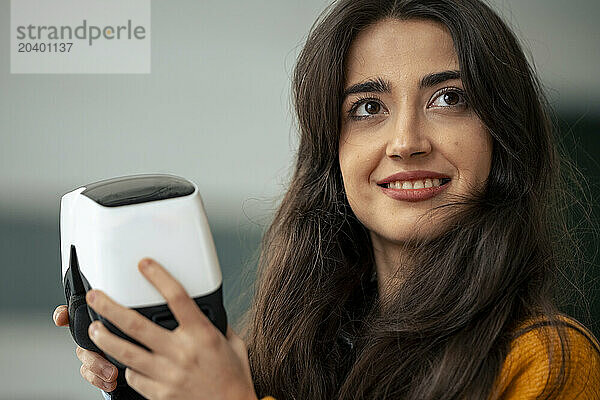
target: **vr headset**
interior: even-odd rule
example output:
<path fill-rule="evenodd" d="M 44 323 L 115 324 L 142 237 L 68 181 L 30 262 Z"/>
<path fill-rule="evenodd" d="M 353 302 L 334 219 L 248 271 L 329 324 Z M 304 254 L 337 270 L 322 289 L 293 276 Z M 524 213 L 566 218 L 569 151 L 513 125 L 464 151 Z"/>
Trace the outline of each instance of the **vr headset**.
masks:
<path fill-rule="evenodd" d="M 227 319 L 222 299 L 222 276 L 212 236 L 198 188 L 194 183 L 178 176 L 163 174 L 146 174 L 113 178 L 85 185 L 63 195 L 60 208 L 60 235 L 62 278 L 68 308 L 70 332 L 76 343 L 83 348 L 102 354 L 118 368 L 117 388 L 109 393 L 104 392 L 105 398 L 113 400 L 145 399 L 128 385 L 124 376 L 125 366 L 97 348 L 88 335 L 89 323 L 98 319 L 113 333 L 141 347 L 147 348 L 121 331 L 87 305 L 85 295 L 89 289 L 100 289 L 121 305 L 131 308 L 162 327 L 173 331 L 178 324 L 160 293 L 141 274 L 136 267 L 143 257 L 151 257 L 165 267 L 182 285 L 203 312 L 222 333 L 226 335 Z"/>

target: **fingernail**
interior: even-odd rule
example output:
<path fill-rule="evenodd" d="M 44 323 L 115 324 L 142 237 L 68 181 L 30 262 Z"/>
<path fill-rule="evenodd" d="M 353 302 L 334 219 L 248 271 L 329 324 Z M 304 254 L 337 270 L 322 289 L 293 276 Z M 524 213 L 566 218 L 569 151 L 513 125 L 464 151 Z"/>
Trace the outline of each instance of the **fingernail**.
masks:
<path fill-rule="evenodd" d="M 141 268 L 145 271 L 150 271 L 152 266 L 152 261 L 148 259 L 144 259 L 141 263 Z"/>
<path fill-rule="evenodd" d="M 108 366 L 107 366 L 102 369 L 102 374 L 106 379 L 110 379 L 114 371 L 112 367 Z M 110 388 L 110 383 L 109 386 Z"/>
<path fill-rule="evenodd" d="M 90 326 L 90 335 L 93 336 L 91 337 L 96 336 L 97 333 L 99 328 L 99 323 L 97 322 L 93 322 Z"/>

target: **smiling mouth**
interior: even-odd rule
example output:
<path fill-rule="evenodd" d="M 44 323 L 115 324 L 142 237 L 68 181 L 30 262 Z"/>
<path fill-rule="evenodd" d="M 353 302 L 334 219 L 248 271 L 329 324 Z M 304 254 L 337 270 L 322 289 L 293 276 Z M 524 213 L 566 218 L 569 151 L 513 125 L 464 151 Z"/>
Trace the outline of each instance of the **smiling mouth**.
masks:
<path fill-rule="evenodd" d="M 424 179 L 405 181 L 397 181 L 379 184 L 377 185 L 383 188 L 392 189 L 414 190 L 426 188 L 437 187 L 445 185 L 452 180 L 449 178 L 439 178 L 432 179 L 428 178 Z"/>

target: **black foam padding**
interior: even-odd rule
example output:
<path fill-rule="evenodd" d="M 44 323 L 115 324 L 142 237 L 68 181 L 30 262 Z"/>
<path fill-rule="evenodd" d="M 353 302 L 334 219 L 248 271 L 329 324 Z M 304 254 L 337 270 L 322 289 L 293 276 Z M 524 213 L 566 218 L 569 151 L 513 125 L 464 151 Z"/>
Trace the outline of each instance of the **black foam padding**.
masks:
<path fill-rule="evenodd" d="M 101 353 L 101 350 L 93 343 L 88 334 L 88 328 L 91 323 L 85 298 L 85 294 L 83 295 L 71 295 L 68 304 L 69 327 L 71 334 L 77 344 L 82 348 L 96 352 Z"/>

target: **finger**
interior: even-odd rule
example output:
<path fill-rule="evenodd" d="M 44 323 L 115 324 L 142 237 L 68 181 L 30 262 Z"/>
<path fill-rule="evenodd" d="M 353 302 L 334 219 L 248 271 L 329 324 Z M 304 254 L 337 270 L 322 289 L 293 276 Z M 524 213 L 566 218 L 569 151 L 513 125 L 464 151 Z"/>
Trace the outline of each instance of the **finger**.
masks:
<path fill-rule="evenodd" d="M 121 363 L 153 378 L 158 378 L 164 374 L 164 364 L 167 360 L 157 354 L 152 353 L 143 348 L 117 336 L 112 333 L 99 321 L 94 321 L 90 326 L 88 332 L 91 339 L 98 347 Z"/>
<path fill-rule="evenodd" d="M 64 326 L 69 324 L 68 312 L 67 307 L 66 305 L 58 305 L 54 311 L 53 316 L 53 320 L 56 326 Z"/>
<path fill-rule="evenodd" d="M 209 320 L 190 297 L 182 285 L 163 267 L 150 258 L 145 258 L 139 262 L 139 268 L 142 273 L 167 301 L 169 308 L 178 322 L 179 326 L 212 326 Z"/>
<path fill-rule="evenodd" d="M 106 382 L 111 382 L 116 380 L 118 373 L 117 368 L 111 363 L 97 353 L 84 349 L 77 345 L 76 353 L 78 358 L 86 368 Z"/>
<path fill-rule="evenodd" d="M 86 296 L 87 303 L 91 307 L 98 313 L 109 320 L 113 324 L 124 333 L 133 338 L 150 349 L 162 354 L 168 353 L 171 346 L 172 336 L 172 332 L 154 323 L 138 312 L 132 309 L 123 306 L 113 300 L 100 290 L 89 290 Z"/>
<path fill-rule="evenodd" d="M 126 368 L 125 373 L 125 377 L 127 382 L 129 386 L 138 392 L 144 397 L 149 399 L 158 398 L 158 396 L 161 396 L 161 384 L 155 380 L 131 368 Z M 165 396 L 159 398 L 167 398 L 166 394 Z"/>
<path fill-rule="evenodd" d="M 116 380 L 112 382 L 107 382 L 103 380 L 91 371 L 83 364 L 80 369 L 80 372 L 83 378 L 93 385 L 105 391 L 109 392 L 115 389 L 117 384 Z"/>

